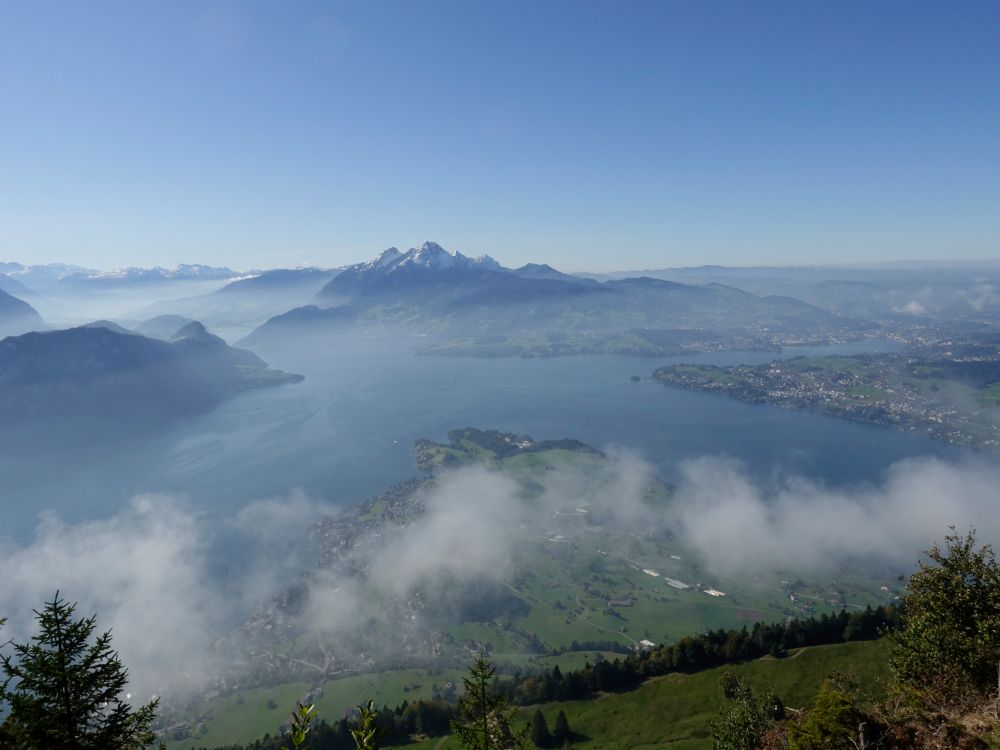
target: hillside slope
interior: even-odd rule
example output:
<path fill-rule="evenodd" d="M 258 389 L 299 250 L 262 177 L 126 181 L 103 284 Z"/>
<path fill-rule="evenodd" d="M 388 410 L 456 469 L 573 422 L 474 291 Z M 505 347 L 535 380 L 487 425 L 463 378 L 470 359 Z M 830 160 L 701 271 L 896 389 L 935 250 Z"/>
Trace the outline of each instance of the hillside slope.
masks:
<path fill-rule="evenodd" d="M 526 722 L 540 708 L 552 728 L 558 711 L 564 711 L 574 736 L 573 747 L 582 750 L 650 750 L 655 747 L 676 750 L 709 750 L 712 746 L 710 724 L 717 716 L 722 701 L 719 686 L 720 676 L 727 671 L 773 689 L 790 709 L 810 706 L 823 680 L 836 671 L 854 677 L 861 688 L 877 696 L 887 674 L 888 641 L 883 640 L 801 648 L 780 659 L 768 658 L 686 674 L 677 673 L 651 679 L 632 691 L 600 695 L 594 699 L 553 703 L 521 708 L 518 720 Z M 285 708 L 301 698 L 305 683 L 292 683 L 267 690 L 257 690 L 206 703 L 197 712 L 208 719 L 205 733 L 195 741 L 189 739 L 168 744 L 168 750 L 185 750 L 251 743 L 268 733 L 274 733 L 285 716 Z M 373 698 L 381 705 L 393 706 L 427 697 L 431 683 L 459 682 L 460 672 L 450 670 L 411 670 L 352 678 L 333 683 L 315 699 L 320 718 L 332 722 L 340 718 L 344 710 Z M 385 745 L 430 750 L 459 750 L 462 746 L 451 737 L 413 737 L 410 742 Z"/>
<path fill-rule="evenodd" d="M 780 660 L 768 657 L 744 664 L 717 668 L 691 674 L 673 674 L 650 680 L 632 692 L 604 695 L 594 700 L 546 704 L 540 707 L 552 727 L 559 710 L 565 711 L 571 729 L 577 736 L 572 745 L 578 750 L 650 750 L 655 747 L 674 750 L 709 750 L 713 746 L 710 724 L 717 717 L 722 700 L 718 681 L 724 671 L 751 678 L 755 684 L 766 685 L 775 691 L 788 708 L 807 708 L 815 698 L 823 680 L 835 671 L 854 676 L 863 687 L 878 692 L 880 681 L 887 677 L 888 641 L 876 641 L 804 648 Z M 445 742 L 425 742 L 417 746 L 454 750 L 462 746 L 449 737 Z M 527 707 L 521 711 L 520 718 L 527 722 L 537 707 Z"/>
<path fill-rule="evenodd" d="M 123 333 L 101 325 L 17 336 L 0 341 L 0 413 L 8 430 L 0 435 L 0 441 L 14 445 L 93 439 L 103 436 L 126 434 L 158 427 L 177 418 L 211 409 L 225 398 L 246 389 L 299 381 L 302 377 L 269 369 L 253 352 L 231 348 L 197 323 L 191 323 L 166 342 L 127 332 Z"/>
<path fill-rule="evenodd" d="M 27 332 L 46 328 L 46 324 L 40 315 L 31 305 L 12 295 L 0 290 L 0 338 L 22 334 Z"/>

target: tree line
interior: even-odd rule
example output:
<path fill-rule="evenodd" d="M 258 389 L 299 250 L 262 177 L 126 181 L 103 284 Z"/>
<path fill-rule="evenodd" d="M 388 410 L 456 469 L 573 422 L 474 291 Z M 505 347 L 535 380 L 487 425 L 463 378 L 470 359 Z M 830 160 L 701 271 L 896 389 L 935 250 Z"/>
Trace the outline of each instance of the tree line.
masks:
<path fill-rule="evenodd" d="M 681 639 L 676 643 L 611 661 L 602 659 L 577 670 L 563 672 L 557 665 L 550 670 L 515 672 L 510 679 L 497 681 L 496 689 L 517 705 L 530 705 L 557 701 L 585 699 L 602 692 L 616 692 L 633 689 L 649 678 L 675 672 L 693 672 L 754 659 L 767 655 L 782 657 L 789 649 L 874 639 L 887 632 L 897 630 L 902 624 L 902 608 L 891 606 L 870 607 L 850 614 L 845 611 L 781 623 L 757 623 L 751 628 L 719 629 Z"/>

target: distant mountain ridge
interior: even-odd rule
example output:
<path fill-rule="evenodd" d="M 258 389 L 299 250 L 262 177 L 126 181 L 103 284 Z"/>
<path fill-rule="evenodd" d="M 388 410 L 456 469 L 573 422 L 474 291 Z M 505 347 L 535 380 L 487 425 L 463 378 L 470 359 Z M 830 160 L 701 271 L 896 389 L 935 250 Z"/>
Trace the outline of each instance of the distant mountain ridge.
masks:
<path fill-rule="evenodd" d="M 773 295 L 795 298 L 835 314 L 896 323 L 964 322 L 992 326 L 1000 312 L 1000 267 L 988 261 L 947 264 L 926 262 L 875 264 L 864 266 L 829 266 L 741 267 L 708 266 L 649 270 L 638 274 L 681 283 L 707 285 L 720 283 L 762 296 Z M 604 281 L 636 276 L 636 272 L 616 272 L 609 274 L 581 274 L 582 277 Z"/>
<path fill-rule="evenodd" d="M 132 330 L 147 336 L 164 340 L 168 340 L 185 326 L 194 321 L 192 319 L 177 315 L 161 315 L 149 319 L 135 325 Z"/>
<path fill-rule="evenodd" d="M 99 287 L 135 284 L 164 283 L 173 281 L 224 280 L 236 277 L 238 273 L 227 267 L 216 267 L 199 264 L 181 264 L 171 270 L 160 267 L 147 268 L 131 267 L 106 271 L 81 271 L 64 276 L 58 280 L 59 285 L 79 287 L 94 286 Z"/>
<path fill-rule="evenodd" d="M 93 300 L 93 317 L 109 317 L 133 327 L 140 321 L 165 315 L 204 322 L 227 339 L 266 345 L 298 332 L 317 334 L 353 331 L 375 337 L 421 338 L 428 344 L 465 340 L 458 346 L 444 347 L 448 353 L 471 353 L 487 356 L 566 354 L 593 351 L 654 354 L 674 353 L 650 341 L 684 340 L 684 352 L 732 347 L 771 348 L 791 343 L 814 343 L 847 338 L 872 329 L 870 310 L 899 309 L 897 316 L 914 317 L 923 309 L 919 302 L 898 296 L 875 308 L 854 304 L 863 291 L 849 290 L 851 303 L 828 306 L 787 293 L 788 285 L 779 283 L 748 289 L 718 267 L 690 269 L 692 276 L 666 279 L 652 271 L 649 276 L 597 280 L 564 273 L 542 262 L 509 269 L 490 256 L 470 257 L 430 241 L 404 251 L 392 246 L 368 261 L 333 269 L 312 267 L 240 272 L 227 268 L 188 263 L 172 270 L 133 268 L 102 272 L 57 265 L 38 267 L 2 264 L 0 270 L 51 282 L 52 297 L 67 296 L 58 316 L 67 320 L 74 298 Z M 96 304 L 106 290 L 126 301 L 131 290 L 140 306 L 111 309 Z M 571 337 L 572 341 L 549 347 L 551 337 Z M 164 328 L 156 334 L 164 339 L 171 334 Z"/>
<path fill-rule="evenodd" d="M 529 263 L 512 270 L 513 274 L 526 278 L 557 280 L 593 286 L 598 283 L 592 279 L 588 279 L 575 276 L 561 272 L 547 264 Z"/>
<path fill-rule="evenodd" d="M 778 296 L 760 297 L 718 284 L 698 286 L 650 278 L 634 278 L 601 282 L 570 276 L 544 264 L 528 264 L 517 269 L 506 268 L 490 257 L 471 258 L 459 252 L 450 253 L 436 243 L 430 242 L 404 252 L 391 247 L 370 261 L 349 266 L 332 278 L 316 295 L 315 306 L 295 309 L 272 318 L 243 341 L 264 347 L 300 332 L 344 331 L 350 328 L 378 336 L 419 336 L 438 341 L 467 336 L 474 354 L 481 338 L 554 336 L 600 337 L 637 329 L 702 330 L 711 338 L 720 332 L 738 332 L 745 341 L 748 331 L 782 331 L 788 334 L 843 332 L 862 325 L 859 321 L 835 315 L 792 298 Z"/>
<path fill-rule="evenodd" d="M 26 265 L 16 262 L 0 262 L 0 272 L 23 283 L 31 289 L 38 291 L 42 288 L 56 283 L 63 278 L 76 274 L 92 274 L 100 272 L 71 264 L 55 263 Z"/>
<path fill-rule="evenodd" d="M 0 289 L 0 338 L 7 336 L 17 335 L 35 330 L 43 330 L 48 327 L 39 313 L 28 303 Z"/>
<path fill-rule="evenodd" d="M 0 273 L 0 290 L 19 298 L 23 299 L 39 295 L 15 277 Z"/>
<path fill-rule="evenodd" d="M 317 293 L 339 270 L 309 267 L 246 272 L 207 293 L 180 299 L 163 300 L 131 312 L 130 317 L 139 320 L 146 318 L 163 319 L 170 316 L 202 321 L 231 340 L 242 337 L 269 319 L 293 308 L 310 303 Z M 163 331 L 155 335 L 163 337 Z"/>
<path fill-rule="evenodd" d="M 338 273 L 338 269 L 324 269 L 316 267 L 289 269 L 274 269 L 256 272 L 250 272 L 242 277 L 236 279 L 214 293 L 218 295 L 229 295 L 239 292 L 276 291 L 299 287 L 315 287 L 314 293 Z"/>

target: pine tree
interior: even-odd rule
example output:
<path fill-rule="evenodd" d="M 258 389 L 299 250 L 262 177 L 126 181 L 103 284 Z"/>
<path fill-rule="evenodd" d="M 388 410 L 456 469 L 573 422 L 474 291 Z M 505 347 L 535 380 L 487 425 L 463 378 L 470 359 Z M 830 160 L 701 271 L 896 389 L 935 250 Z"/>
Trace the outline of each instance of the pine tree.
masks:
<path fill-rule="evenodd" d="M 537 748 L 547 748 L 552 746 L 553 742 L 553 737 L 549 730 L 544 714 L 540 710 L 536 710 L 533 716 L 531 726 L 531 740 Z"/>
<path fill-rule="evenodd" d="M 508 708 L 505 697 L 496 693 L 490 685 L 496 669 L 480 654 L 469 669 L 469 676 L 464 678 L 464 694 L 459 700 L 460 719 L 450 722 L 452 732 L 468 750 L 517 750 L 525 746 L 524 731 L 515 735 L 509 728 L 517 712 L 516 708 Z"/>
<path fill-rule="evenodd" d="M 564 711 L 560 710 L 557 716 L 553 732 L 553 738 L 557 747 L 563 747 L 571 738 L 571 731 L 569 727 L 567 718 Z"/>
<path fill-rule="evenodd" d="M 4 680 L 0 685 L 0 699 L 10 705 L 6 731 L 17 750 L 138 750 L 152 743 L 156 738 L 149 728 L 154 718 L 157 700 L 134 710 L 121 696 L 127 683 L 127 672 L 111 645 L 110 630 L 92 640 L 96 618 L 74 619 L 75 606 L 60 599 L 58 592 L 43 610 L 35 612 L 40 632 L 27 644 L 12 643 L 13 655 L 0 657 Z"/>
<path fill-rule="evenodd" d="M 12 748 L 18 746 L 18 741 L 15 733 L 16 731 L 12 723 L 8 720 L 0 722 L 0 748 Z M 3 700 L 3 688 L 6 683 L 0 685 L 0 700 Z M 6 624 L 6 618 L 0 618 L 0 629 Z"/>

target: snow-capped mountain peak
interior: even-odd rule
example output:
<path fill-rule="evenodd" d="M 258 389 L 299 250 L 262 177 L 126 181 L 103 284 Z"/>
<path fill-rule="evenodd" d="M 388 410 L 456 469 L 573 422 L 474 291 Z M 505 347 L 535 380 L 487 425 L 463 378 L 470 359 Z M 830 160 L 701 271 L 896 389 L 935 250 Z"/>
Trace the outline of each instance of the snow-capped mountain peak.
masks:
<path fill-rule="evenodd" d="M 216 280 L 233 278 L 238 274 L 231 269 L 224 267 L 216 267 L 199 264 L 181 264 L 172 270 L 157 266 L 149 268 L 137 267 L 130 267 L 114 269 L 109 271 L 88 271 L 73 275 L 78 278 L 100 281 L 120 280 L 125 281 L 156 281 L 206 279 Z"/>
<path fill-rule="evenodd" d="M 403 253 L 393 246 L 385 250 L 373 261 L 369 264 L 372 268 L 376 268 L 380 269 L 385 268 L 395 263 L 398 259 L 402 257 Z"/>
<path fill-rule="evenodd" d="M 419 248 L 409 250 L 400 260 L 397 266 L 414 265 L 437 269 L 450 268 L 461 262 L 462 256 L 450 253 L 435 242 L 426 242 Z"/>
<path fill-rule="evenodd" d="M 365 265 L 369 269 L 386 269 L 391 272 L 399 269 L 417 267 L 435 270 L 453 269 L 458 268 L 497 271 L 506 271 L 495 259 L 487 255 L 471 258 L 458 251 L 451 253 L 435 242 L 427 241 L 418 248 L 412 248 L 405 253 L 401 253 L 393 247 L 386 251 L 375 260 Z"/>
<path fill-rule="evenodd" d="M 231 278 L 237 276 L 237 273 L 228 267 L 218 267 L 201 264 L 179 264 L 173 272 L 168 272 L 168 276 L 175 278 L 189 278 L 222 279 Z"/>
<path fill-rule="evenodd" d="M 319 294 L 319 298 L 340 298 L 357 294 L 361 289 L 370 294 L 375 290 L 397 290 L 409 287 L 418 288 L 425 284 L 479 282 L 490 275 L 510 272 L 489 256 L 484 256 L 474 259 L 457 252 L 449 252 L 437 243 L 428 241 L 403 253 L 394 247 L 387 249 L 374 259 L 348 267 L 328 282 Z"/>

